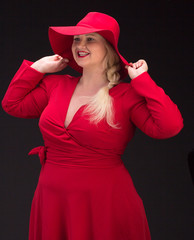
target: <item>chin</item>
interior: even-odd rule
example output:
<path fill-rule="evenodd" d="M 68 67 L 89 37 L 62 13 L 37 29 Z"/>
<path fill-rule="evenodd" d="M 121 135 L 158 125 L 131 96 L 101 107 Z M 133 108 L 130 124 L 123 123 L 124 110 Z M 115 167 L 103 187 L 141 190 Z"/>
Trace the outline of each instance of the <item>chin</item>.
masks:
<path fill-rule="evenodd" d="M 81 61 L 76 61 L 76 62 L 78 65 L 79 66 L 83 68 L 91 67 L 91 64 Z"/>

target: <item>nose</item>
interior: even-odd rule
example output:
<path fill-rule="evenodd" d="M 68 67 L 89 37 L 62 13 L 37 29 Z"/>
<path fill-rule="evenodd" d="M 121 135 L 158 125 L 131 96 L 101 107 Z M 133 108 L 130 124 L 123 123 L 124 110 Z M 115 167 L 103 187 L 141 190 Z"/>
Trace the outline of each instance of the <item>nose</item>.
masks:
<path fill-rule="evenodd" d="M 81 39 L 78 43 L 77 46 L 80 48 L 86 48 L 86 43 L 85 39 Z"/>

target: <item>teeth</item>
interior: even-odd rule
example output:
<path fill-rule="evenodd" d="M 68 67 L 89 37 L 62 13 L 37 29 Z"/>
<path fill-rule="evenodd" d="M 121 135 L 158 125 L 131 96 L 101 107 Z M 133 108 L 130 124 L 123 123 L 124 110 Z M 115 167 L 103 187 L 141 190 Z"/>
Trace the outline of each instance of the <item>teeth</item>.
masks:
<path fill-rule="evenodd" d="M 82 52 L 78 52 L 78 55 L 81 56 L 85 56 L 89 54 L 90 53 Z"/>

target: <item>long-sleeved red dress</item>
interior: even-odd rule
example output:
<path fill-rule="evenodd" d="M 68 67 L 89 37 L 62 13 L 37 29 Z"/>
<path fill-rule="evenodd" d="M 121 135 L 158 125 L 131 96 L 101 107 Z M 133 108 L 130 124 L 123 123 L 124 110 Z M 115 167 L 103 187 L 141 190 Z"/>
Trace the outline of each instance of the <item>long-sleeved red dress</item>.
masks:
<path fill-rule="evenodd" d="M 109 91 L 114 101 L 115 119 L 120 125 L 120 129 L 113 129 L 103 120 L 97 126 L 89 122 L 88 116 L 82 114 L 85 104 L 78 109 L 68 127 L 66 129 L 64 124 L 71 97 L 80 78 L 67 75 L 45 75 L 30 67 L 31 63 L 25 59 L 10 84 L 2 102 L 2 107 L 7 113 L 16 117 L 27 118 L 40 118 L 39 125 L 45 144 L 32 150 L 30 154 L 38 154 L 42 165 L 38 183 L 32 203 L 31 210 L 29 232 L 29 240 L 150 240 L 150 233 L 142 200 L 136 191 L 131 178 L 121 159 L 123 153 L 127 144 L 133 137 L 136 126 L 151 137 L 159 139 L 169 138 L 179 133 L 183 126 L 183 119 L 177 107 L 165 93 L 161 87 L 157 86 L 148 73 L 144 72 L 129 83 L 121 82 Z"/>

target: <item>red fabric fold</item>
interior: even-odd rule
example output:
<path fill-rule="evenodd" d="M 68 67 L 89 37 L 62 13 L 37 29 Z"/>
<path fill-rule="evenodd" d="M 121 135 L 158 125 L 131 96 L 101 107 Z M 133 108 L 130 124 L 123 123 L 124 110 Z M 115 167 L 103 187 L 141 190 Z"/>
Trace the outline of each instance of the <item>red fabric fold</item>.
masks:
<path fill-rule="evenodd" d="M 39 146 L 34 148 L 27 154 L 30 155 L 37 154 L 39 157 L 41 165 L 44 165 L 46 157 L 46 147 L 44 146 Z"/>

